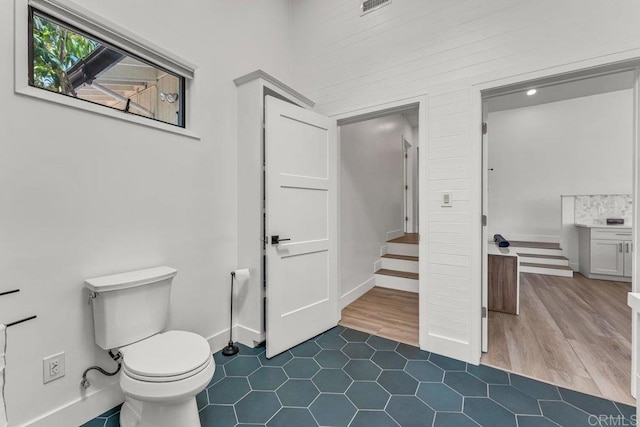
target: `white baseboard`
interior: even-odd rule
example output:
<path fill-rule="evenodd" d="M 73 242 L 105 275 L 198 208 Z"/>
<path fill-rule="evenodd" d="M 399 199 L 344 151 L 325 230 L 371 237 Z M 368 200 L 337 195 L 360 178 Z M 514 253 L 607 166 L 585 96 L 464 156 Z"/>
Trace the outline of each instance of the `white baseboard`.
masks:
<path fill-rule="evenodd" d="M 41 427 L 81 425 L 122 403 L 124 399 L 118 380 L 114 379 L 111 384 L 103 388 L 89 393 L 39 417 L 17 427 Z M 237 341 L 247 346 L 252 347 L 264 340 L 263 334 L 237 324 L 234 328 L 234 336 Z M 219 351 L 227 345 L 229 337 L 229 329 L 227 328 L 207 338 L 212 353 Z"/>
<path fill-rule="evenodd" d="M 242 325 L 235 325 L 234 328 L 234 334 L 235 340 L 249 347 L 254 347 L 261 343 L 265 341 L 265 334 L 263 331 L 262 333 L 249 328 Z"/>
<path fill-rule="evenodd" d="M 380 255 L 381 257 L 387 254 L 388 253 L 387 251 L 388 249 L 386 244 L 380 247 Z"/>
<path fill-rule="evenodd" d="M 398 230 L 390 231 L 386 233 L 386 241 L 392 240 L 400 237 L 404 236 L 404 229 L 400 229 Z"/>
<path fill-rule="evenodd" d="M 350 291 L 344 294 L 341 298 L 341 309 L 347 306 L 359 298 L 375 286 L 375 277 L 370 278 Z"/>
<path fill-rule="evenodd" d="M 113 383 L 99 390 L 88 393 L 84 396 L 74 400 L 56 409 L 27 422 L 18 427 L 39 427 L 62 426 L 70 426 L 81 425 L 93 419 L 97 416 L 111 409 L 120 404 L 125 400 L 119 385 L 119 382 L 116 378 Z"/>
<path fill-rule="evenodd" d="M 378 260 L 374 262 L 373 274 L 382 268 L 382 260 Z"/>

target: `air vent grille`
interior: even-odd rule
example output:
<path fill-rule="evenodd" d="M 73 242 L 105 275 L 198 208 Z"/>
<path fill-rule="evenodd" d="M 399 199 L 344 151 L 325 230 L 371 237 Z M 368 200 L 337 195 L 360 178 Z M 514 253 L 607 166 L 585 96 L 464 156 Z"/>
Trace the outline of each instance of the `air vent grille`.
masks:
<path fill-rule="evenodd" d="M 368 13 L 378 9 L 391 3 L 391 0 L 367 0 L 361 3 L 361 15 L 364 15 Z"/>

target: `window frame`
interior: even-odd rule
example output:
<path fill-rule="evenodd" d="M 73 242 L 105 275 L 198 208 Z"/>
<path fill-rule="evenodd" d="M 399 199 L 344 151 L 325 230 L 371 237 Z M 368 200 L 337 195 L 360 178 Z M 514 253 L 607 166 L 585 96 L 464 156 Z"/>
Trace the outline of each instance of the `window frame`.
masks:
<path fill-rule="evenodd" d="M 158 47 L 147 41 L 67 0 L 15 0 L 15 40 L 14 53 L 15 75 L 15 93 L 126 121 L 200 140 L 199 135 L 194 131 L 192 108 L 193 103 L 191 86 L 195 78 L 196 66 Z M 32 12 L 44 18 L 94 40 L 110 48 L 178 77 L 181 87 L 180 108 L 183 112 L 182 119 L 184 127 L 93 102 L 59 93 L 32 85 L 32 71 L 33 45 Z"/>

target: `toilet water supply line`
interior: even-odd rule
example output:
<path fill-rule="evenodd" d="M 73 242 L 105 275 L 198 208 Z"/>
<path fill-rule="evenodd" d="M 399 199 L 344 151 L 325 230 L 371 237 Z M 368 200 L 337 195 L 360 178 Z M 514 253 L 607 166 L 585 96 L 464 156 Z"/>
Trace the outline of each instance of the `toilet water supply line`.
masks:
<path fill-rule="evenodd" d="M 86 378 L 89 371 L 95 370 L 106 376 L 113 376 L 119 373 L 121 369 L 122 363 L 122 356 L 120 352 L 116 351 L 114 354 L 112 350 L 109 350 L 108 353 L 113 360 L 118 364 L 117 369 L 113 372 L 109 372 L 102 368 L 98 366 L 92 366 L 88 368 L 83 372 L 82 379 L 80 384 L 83 389 L 88 389 L 91 385 L 90 381 Z"/>
<path fill-rule="evenodd" d="M 90 371 L 95 370 L 106 376 L 113 376 L 119 373 L 121 369 L 122 359 L 122 355 L 119 351 L 113 352 L 113 350 L 109 350 L 108 353 L 113 360 L 118 364 L 117 368 L 114 372 L 110 372 L 98 366 L 92 366 L 88 368 L 84 371 L 82 375 L 82 379 L 80 383 L 81 388 L 88 389 L 91 385 L 90 381 L 87 379 L 87 375 Z M 93 300 L 97 297 L 97 293 L 91 291 L 89 294 L 88 304 L 91 305 Z"/>

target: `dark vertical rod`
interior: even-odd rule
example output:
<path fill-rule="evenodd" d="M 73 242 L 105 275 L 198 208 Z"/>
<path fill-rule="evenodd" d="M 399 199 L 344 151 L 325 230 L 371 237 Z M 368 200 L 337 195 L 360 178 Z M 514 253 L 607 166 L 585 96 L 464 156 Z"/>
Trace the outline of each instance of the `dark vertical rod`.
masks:
<path fill-rule="evenodd" d="M 233 297 L 234 293 L 233 292 L 234 284 L 235 272 L 231 272 L 231 293 L 230 314 L 230 333 L 229 340 L 230 344 L 233 340 L 232 339 L 232 335 L 233 315 Z"/>
<path fill-rule="evenodd" d="M 239 349 L 237 345 L 234 345 L 232 338 L 233 318 L 233 298 L 234 296 L 233 291 L 235 275 L 235 272 L 231 271 L 231 286 L 230 309 L 230 329 L 229 342 L 227 346 L 221 351 L 224 356 L 232 356 L 238 353 Z"/>

